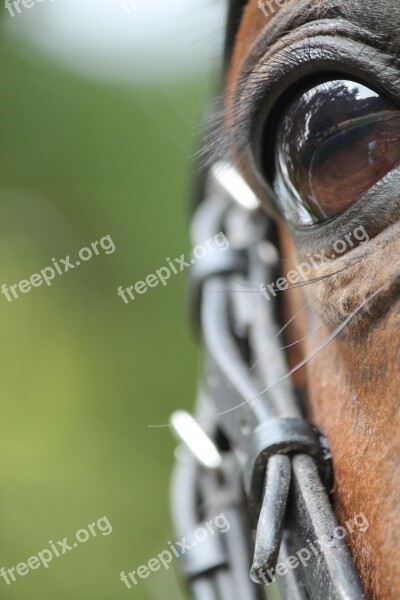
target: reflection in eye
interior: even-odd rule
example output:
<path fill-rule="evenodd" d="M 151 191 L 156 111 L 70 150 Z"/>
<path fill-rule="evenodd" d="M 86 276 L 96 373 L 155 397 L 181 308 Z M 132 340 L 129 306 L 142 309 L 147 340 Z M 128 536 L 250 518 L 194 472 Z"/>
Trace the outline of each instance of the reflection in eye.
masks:
<path fill-rule="evenodd" d="M 287 217 L 296 217 L 303 226 L 327 219 L 341 212 L 400 162 L 400 111 L 385 98 L 362 85 L 348 80 L 336 80 L 320 84 L 297 96 L 286 110 L 278 126 L 275 144 L 275 175 L 274 186 Z"/>

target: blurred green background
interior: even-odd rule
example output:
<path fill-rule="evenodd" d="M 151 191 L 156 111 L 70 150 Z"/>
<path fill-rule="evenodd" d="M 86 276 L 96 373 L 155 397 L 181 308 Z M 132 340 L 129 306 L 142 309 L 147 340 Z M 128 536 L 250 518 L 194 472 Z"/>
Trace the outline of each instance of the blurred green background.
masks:
<path fill-rule="evenodd" d="M 128 286 L 165 264 L 165 259 L 188 251 L 188 202 L 191 173 L 190 157 L 195 147 L 194 125 L 199 121 L 210 86 L 210 73 L 196 73 L 169 83 L 105 83 L 77 75 L 5 35 L 1 40 L 0 181 L 0 284 L 12 285 L 51 264 L 51 258 L 75 257 L 81 247 L 110 234 L 116 246 L 115 254 L 101 255 L 54 280 L 53 286 L 34 289 L 10 304 L 0 295 L 1 351 L 0 566 L 14 566 L 48 546 L 48 541 L 74 537 L 76 531 L 106 514 L 113 528 L 113 535 L 96 537 L 44 568 L 33 571 L 9 587 L 0 578 L 0 597 L 16 600 L 116 600 L 133 596 L 141 600 L 181 597 L 174 570 L 156 573 L 129 592 L 119 580 L 120 571 L 131 571 L 163 550 L 172 536 L 169 520 L 168 493 L 175 444 L 169 430 L 148 430 L 147 424 L 165 422 L 175 408 L 192 406 L 196 377 L 196 349 L 187 327 L 183 273 L 171 279 L 167 287 L 157 287 L 126 306 L 116 294 L 118 285 Z"/>

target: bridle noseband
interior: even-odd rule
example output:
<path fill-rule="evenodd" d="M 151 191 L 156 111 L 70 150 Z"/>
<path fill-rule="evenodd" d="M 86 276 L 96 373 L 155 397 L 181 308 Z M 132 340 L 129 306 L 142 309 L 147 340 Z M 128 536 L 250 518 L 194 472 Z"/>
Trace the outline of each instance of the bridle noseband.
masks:
<path fill-rule="evenodd" d="M 182 557 L 181 569 L 194 600 L 253 600 L 265 598 L 270 580 L 276 578 L 281 597 L 288 600 L 361 600 L 365 596 L 344 539 L 333 539 L 332 533 L 338 526 L 328 496 L 332 483 L 331 464 L 326 438 L 303 417 L 301 395 L 291 384 L 285 355 L 278 344 L 279 320 L 274 303 L 267 301 L 258 290 L 260 283 L 273 281 L 277 274 L 279 254 L 274 244 L 275 230 L 272 221 L 258 209 L 251 192 L 233 169 L 215 165 L 207 175 L 203 199 L 195 213 L 192 230 L 192 242 L 195 247 L 222 231 L 229 241 L 229 248 L 211 253 L 193 266 L 190 284 L 191 310 L 196 331 L 202 336 L 203 363 L 196 408 L 197 425 L 175 417 L 172 421 L 186 445 L 179 453 L 173 480 L 172 507 L 176 536 L 190 538 L 195 530 L 222 512 L 229 522 L 229 530 L 206 538 L 201 544 L 195 545 Z M 233 37 L 245 3 L 241 0 L 230 3 L 226 52 L 231 53 Z M 275 571 L 276 563 L 301 554 L 306 549 L 308 558 L 286 572 Z M 197 426 L 209 437 L 203 445 L 192 444 Z M 193 434 L 185 433 L 185 427 L 194 427 Z"/>

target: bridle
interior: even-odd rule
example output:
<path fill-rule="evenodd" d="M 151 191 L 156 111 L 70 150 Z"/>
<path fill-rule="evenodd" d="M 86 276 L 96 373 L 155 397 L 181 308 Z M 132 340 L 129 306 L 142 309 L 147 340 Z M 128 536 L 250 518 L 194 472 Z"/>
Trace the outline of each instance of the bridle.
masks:
<path fill-rule="evenodd" d="M 282 599 L 360 600 L 365 597 L 344 539 L 332 535 L 338 527 L 328 495 L 332 485 L 331 463 L 327 442 L 323 435 L 304 418 L 301 395 L 291 382 L 284 352 L 279 347 L 279 317 L 275 303 L 266 300 L 258 290 L 260 282 L 272 282 L 277 278 L 279 255 L 275 244 L 276 232 L 272 220 L 259 210 L 254 195 L 233 168 L 217 164 L 208 170 L 202 190 L 202 199 L 193 218 L 192 240 L 194 247 L 224 231 L 230 248 L 209 253 L 193 266 L 190 282 L 190 303 L 195 329 L 202 339 L 203 361 L 194 422 L 181 412 L 173 415 L 172 424 L 184 443 L 179 449 L 172 485 L 172 514 L 177 537 L 191 540 L 195 531 L 223 512 L 229 524 L 229 530 L 208 536 L 182 556 L 181 569 L 193 600 L 254 600 L 269 597 L 269 581 L 275 577 Z M 230 2 L 225 56 L 230 55 L 236 29 L 246 2 L 234 0 Z M 288 564 L 289 557 L 302 556 L 306 549 L 307 561 L 298 560 L 296 567 L 275 571 L 276 562 Z"/>

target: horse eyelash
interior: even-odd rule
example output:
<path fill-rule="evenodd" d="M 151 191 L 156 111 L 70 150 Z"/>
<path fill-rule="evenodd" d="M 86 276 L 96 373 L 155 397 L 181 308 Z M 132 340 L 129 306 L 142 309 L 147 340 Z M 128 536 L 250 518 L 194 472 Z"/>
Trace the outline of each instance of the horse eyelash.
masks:
<path fill-rule="evenodd" d="M 232 146 L 232 139 L 236 139 L 235 132 L 241 130 L 243 124 L 247 119 L 247 111 L 251 103 L 250 96 L 259 90 L 259 84 L 267 75 L 260 70 L 257 64 L 254 69 L 240 74 L 234 88 L 240 88 L 243 81 L 247 81 L 246 86 L 250 91 L 248 98 L 241 97 L 239 110 L 233 94 L 231 98 L 226 98 L 225 94 L 216 95 L 210 114 L 204 119 L 200 129 L 202 133 L 202 142 L 199 151 L 194 155 L 200 172 L 207 169 L 217 161 L 232 162 L 231 152 Z M 304 55 L 304 48 L 301 52 L 284 42 L 286 47 L 281 53 L 279 58 L 273 57 L 270 62 L 277 65 L 285 65 L 295 57 Z M 226 107 L 227 103 L 233 107 L 233 113 L 229 119 L 231 131 L 227 130 L 227 114 Z M 235 147 L 235 156 L 240 158 L 242 149 L 239 142 Z M 308 48 L 309 57 L 311 61 L 311 48 Z"/>
<path fill-rule="evenodd" d="M 232 151 L 232 139 L 235 139 L 235 131 L 240 130 L 242 126 L 247 119 L 247 109 L 251 104 L 250 99 L 242 98 L 240 103 L 241 109 L 237 110 L 233 95 L 228 99 L 225 94 L 220 94 L 215 97 L 209 115 L 205 117 L 200 126 L 200 133 L 202 140 L 200 148 L 195 155 L 196 162 L 200 171 L 206 170 L 218 161 L 225 162 L 232 162 L 231 149 Z M 240 158 L 241 152 L 240 144 L 235 144 L 235 155 Z M 228 104 L 233 107 L 233 115 L 228 115 L 226 106 Z M 242 73 L 240 77 L 242 79 L 248 78 L 250 74 Z M 260 73 L 255 71 L 251 73 L 260 79 Z M 227 127 L 228 116 L 231 129 L 230 132 Z M 253 86 L 256 88 L 256 81 Z M 249 83 L 252 87 L 253 82 Z"/>
<path fill-rule="evenodd" d="M 225 111 L 222 107 L 223 103 L 223 96 L 220 96 L 215 99 L 212 111 L 203 121 L 200 127 L 200 131 L 202 139 L 200 147 L 195 156 L 200 171 L 206 170 L 212 166 L 215 162 L 221 161 L 228 162 L 230 158 L 229 155 L 229 147 L 228 138 L 225 125 Z"/>

